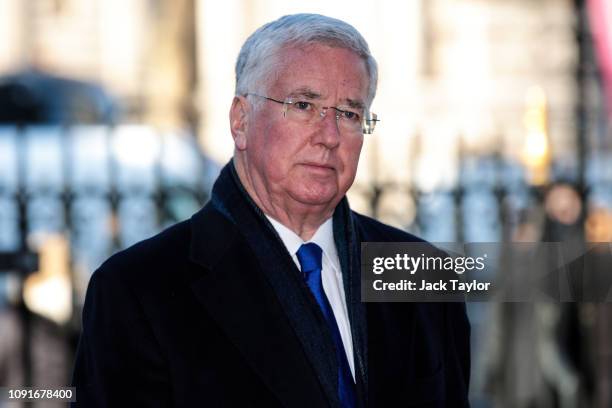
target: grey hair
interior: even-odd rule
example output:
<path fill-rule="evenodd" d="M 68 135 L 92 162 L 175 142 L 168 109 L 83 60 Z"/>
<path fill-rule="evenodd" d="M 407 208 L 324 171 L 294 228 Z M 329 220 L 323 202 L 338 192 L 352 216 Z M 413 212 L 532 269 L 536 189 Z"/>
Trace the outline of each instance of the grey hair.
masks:
<path fill-rule="evenodd" d="M 243 95 L 254 91 L 253 87 L 260 86 L 272 72 L 276 54 L 286 46 L 302 47 L 317 43 L 350 50 L 354 52 L 364 60 L 369 77 L 369 83 L 367 105 L 371 104 L 376 92 L 378 75 L 377 63 L 371 54 L 367 43 L 360 33 L 352 26 L 344 21 L 317 14 L 295 14 L 284 16 L 261 27 L 248 37 L 240 51 L 235 65 L 236 85 L 236 95 Z"/>

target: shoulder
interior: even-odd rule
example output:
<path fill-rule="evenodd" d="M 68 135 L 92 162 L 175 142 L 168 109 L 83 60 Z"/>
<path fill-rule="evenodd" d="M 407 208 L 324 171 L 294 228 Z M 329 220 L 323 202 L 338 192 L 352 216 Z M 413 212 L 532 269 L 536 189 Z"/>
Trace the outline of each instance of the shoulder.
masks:
<path fill-rule="evenodd" d="M 376 220 L 370 217 L 352 211 L 353 220 L 356 227 L 362 238 L 362 241 L 383 242 L 425 242 L 424 240 L 414 235 Z"/>
<path fill-rule="evenodd" d="M 109 258 L 96 270 L 92 276 L 90 285 L 100 285 L 118 283 L 129 284 L 138 281 L 142 282 L 155 280 L 165 271 L 176 270 L 180 265 L 188 260 L 188 251 L 191 233 L 190 221 L 183 221 L 169 227 L 161 232 L 153 236 L 116 253 Z"/>

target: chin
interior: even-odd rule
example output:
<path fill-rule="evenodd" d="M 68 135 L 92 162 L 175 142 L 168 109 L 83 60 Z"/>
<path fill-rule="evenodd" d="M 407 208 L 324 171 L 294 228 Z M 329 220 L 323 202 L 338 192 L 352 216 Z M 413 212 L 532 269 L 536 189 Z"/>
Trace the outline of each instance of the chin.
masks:
<path fill-rule="evenodd" d="M 337 193 L 337 191 L 299 191 L 294 194 L 294 198 L 298 201 L 304 204 L 309 205 L 317 206 L 333 204 L 337 203 L 339 200 Z"/>

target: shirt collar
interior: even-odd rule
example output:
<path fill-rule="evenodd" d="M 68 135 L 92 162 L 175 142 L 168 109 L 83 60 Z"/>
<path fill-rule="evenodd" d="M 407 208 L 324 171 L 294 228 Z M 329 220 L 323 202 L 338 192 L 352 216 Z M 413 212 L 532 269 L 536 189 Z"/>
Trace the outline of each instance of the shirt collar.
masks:
<path fill-rule="evenodd" d="M 320 246 L 325 254 L 332 259 L 337 258 L 337 253 L 333 235 L 333 217 L 328 218 L 317 230 L 313 236 L 309 241 L 304 241 L 294 232 L 281 223 L 266 214 L 267 217 L 285 245 L 290 254 L 293 256 L 297 253 L 301 245 L 307 242 L 313 242 Z"/>

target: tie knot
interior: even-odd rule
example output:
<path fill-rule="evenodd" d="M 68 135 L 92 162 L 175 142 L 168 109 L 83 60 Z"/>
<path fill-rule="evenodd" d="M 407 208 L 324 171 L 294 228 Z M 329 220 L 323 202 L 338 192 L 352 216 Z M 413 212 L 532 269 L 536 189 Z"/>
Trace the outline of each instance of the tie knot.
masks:
<path fill-rule="evenodd" d="M 297 256 L 303 273 L 309 273 L 318 270 L 322 270 L 322 250 L 317 244 L 313 243 L 307 243 L 302 245 L 301 245 L 297 252 Z"/>

